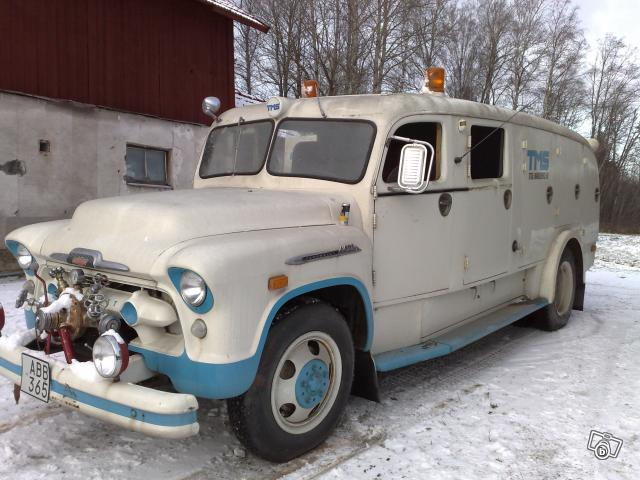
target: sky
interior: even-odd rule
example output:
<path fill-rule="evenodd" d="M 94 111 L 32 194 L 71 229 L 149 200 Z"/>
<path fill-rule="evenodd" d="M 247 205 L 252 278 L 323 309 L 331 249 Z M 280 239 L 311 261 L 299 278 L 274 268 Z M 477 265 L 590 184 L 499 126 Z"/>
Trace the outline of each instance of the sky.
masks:
<path fill-rule="evenodd" d="M 640 0 L 574 0 L 574 4 L 578 6 L 586 37 L 593 51 L 599 39 L 607 33 L 612 33 L 618 37 L 623 37 L 627 44 L 640 50 Z"/>

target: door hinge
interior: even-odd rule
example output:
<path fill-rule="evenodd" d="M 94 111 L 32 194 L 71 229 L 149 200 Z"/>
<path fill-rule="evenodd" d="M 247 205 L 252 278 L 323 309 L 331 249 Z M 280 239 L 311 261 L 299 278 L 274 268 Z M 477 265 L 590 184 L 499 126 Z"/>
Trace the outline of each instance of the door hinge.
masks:
<path fill-rule="evenodd" d="M 377 187 L 375 184 L 372 188 L 372 195 L 374 200 L 377 199 L 378 195 L 377 194 Z"/>
<path fill-rule="evenodd" d="M 377 214 L 375 213 L 373 213 L 372 218 L 372 228 L 375 229 L 377 228 Z"/>
<path fill-rule="evenodd" d="M 374 270 L 372 270 L 372 285 L 375 286 L 376 284 L 376 271 Z"/>

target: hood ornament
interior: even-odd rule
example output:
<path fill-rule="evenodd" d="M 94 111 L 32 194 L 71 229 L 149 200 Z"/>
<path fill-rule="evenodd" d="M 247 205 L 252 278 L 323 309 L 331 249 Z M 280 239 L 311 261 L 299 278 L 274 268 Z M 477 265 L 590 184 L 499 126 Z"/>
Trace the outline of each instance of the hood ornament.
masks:
<path fill-rule="evenodd" d="M 104 260 L 100 251 L 82 248 L 75 248 L 67 254 L 61 253 L 54 253 L 50 255 L 52 259 L 77 266 L 98 269 L 102 269 L 126 272 L 130 270 L 128 266 L 120 263 Z"/>

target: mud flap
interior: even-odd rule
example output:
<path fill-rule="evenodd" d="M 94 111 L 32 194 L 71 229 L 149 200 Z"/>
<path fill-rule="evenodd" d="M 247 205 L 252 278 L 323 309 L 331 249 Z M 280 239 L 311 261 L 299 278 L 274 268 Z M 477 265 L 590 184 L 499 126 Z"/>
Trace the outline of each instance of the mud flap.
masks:
<path fill-rule="evenodd" d="M 380 402 L 380 396 L 377 372 L 375 366 L 373 359 L 370 353 L 355 349 L 354 376 L 351 392 L 352 394 L 375 402 Z"/>
<path fill-rule="evenodd" d="M 576 288 L 574 301 L 573 308 L 574 310 L 583 311 L 584 304 L 585 288 L 585 283 L 580 281 Z"/>

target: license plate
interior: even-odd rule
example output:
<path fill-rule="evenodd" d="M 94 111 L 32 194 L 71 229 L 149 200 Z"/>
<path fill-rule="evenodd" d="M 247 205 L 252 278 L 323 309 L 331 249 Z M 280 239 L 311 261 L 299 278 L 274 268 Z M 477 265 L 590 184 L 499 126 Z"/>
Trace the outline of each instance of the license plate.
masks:
<path fill-rule="evenodd" d="M 46 403 L 49 403 L 50 387 L 51 380 L 50 371 L 50 367 L 48 363 L 40 359 L 24 353 L 22 355 L 22 373 L 21 390 L 31 396 Z"/>

